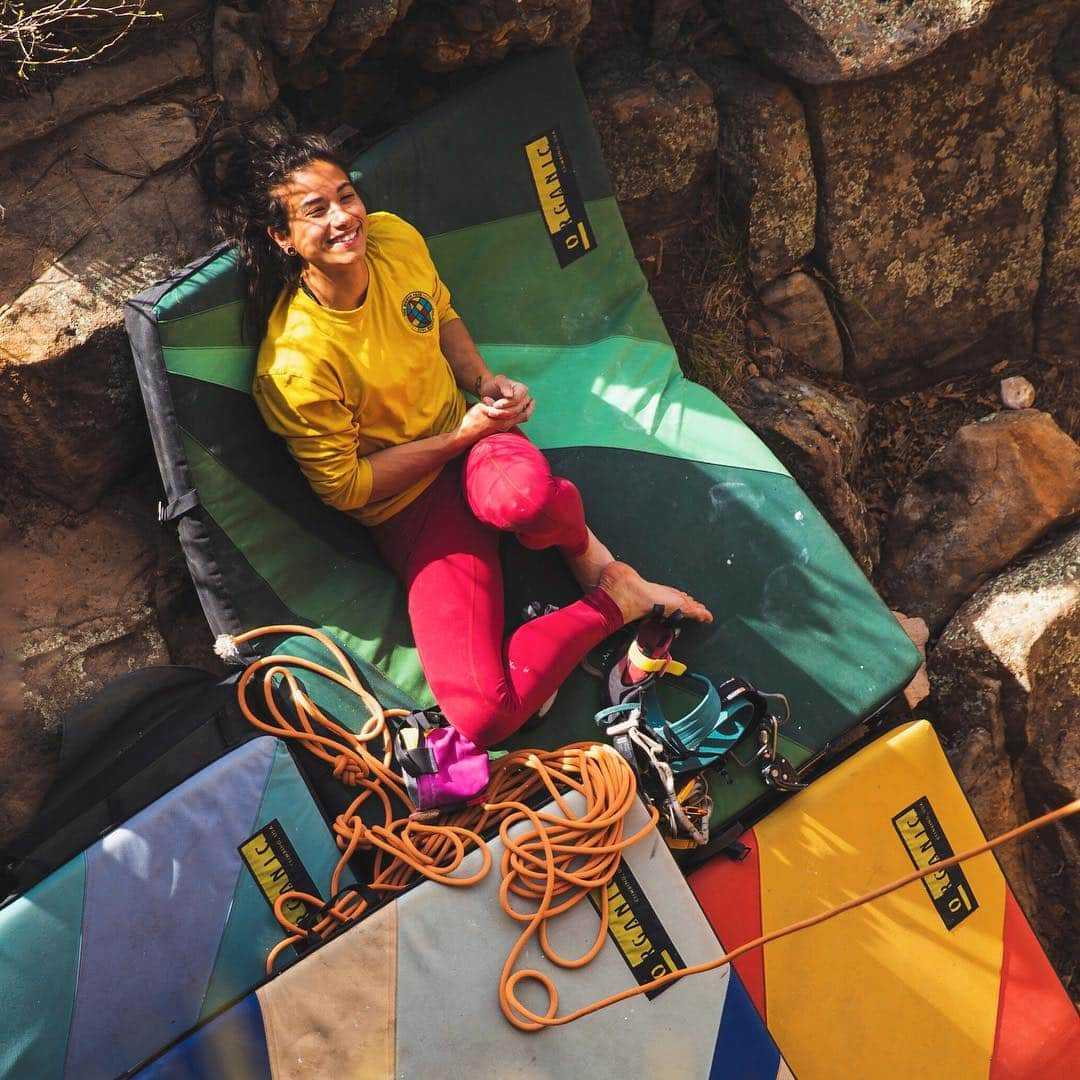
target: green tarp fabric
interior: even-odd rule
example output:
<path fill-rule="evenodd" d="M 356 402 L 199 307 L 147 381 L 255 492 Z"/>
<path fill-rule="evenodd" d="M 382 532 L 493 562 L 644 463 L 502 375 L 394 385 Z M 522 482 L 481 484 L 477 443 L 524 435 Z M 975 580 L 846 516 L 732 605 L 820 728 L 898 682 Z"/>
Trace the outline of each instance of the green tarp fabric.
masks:
<path fill-rule="evenodd" d="M 711 628 L 690 627 L 680 640 L 680 657 L 717 682 L 733 672 L 789 698 L 793 715 L 783 731 L 782 750 L 799 767 L 893 697 L 915 671 L 919 656 L 829 527 L 773 455 L 714 394 L 686 380 L 628 242 L 571 60 L 551 50 L 515 61 L 371 148 L 354 165 L 372 208 L 394 211 L 420 228 L 461 313 L 491 367 L 527 380 L 539 403 L 528 433 L 583 493 L 591 524 L 617 554 L 650 577 L 688 587 L 717 613 Z M 128 323 L 169 502 L 179 511 L 181 539 L 211 626 L 216 633 L 283 621 L 322 627 L 347 647 L 387 705 L 431 702 L 409 633 L 401 590 L 357 523 L 317 502 L 280 443 L 264 430 L 249 394 L 255 352 L 241 343 L 241 284 L 233 253 L 219 249 L 128 304 Z M 563 267 L 557 257 L 524 147 L 553 128 L 566 153 L 587 219 L 588 250 Z M 552 553 L 527 553 L 510 540 L 504 545 L 510 625 L 530 600 L 559 603 L 575 596 L 571 577 Z M 561 691 L 550 719 L 515 742 L 551 747 L 594 736 L 599 684 L 581 671 Z M 734 820 L 766 794 L 755 769 L 730 765 L 730 783 L 714 782 L 714 825 Z M 185 495 L 199 505 L 186 513 Z"/>

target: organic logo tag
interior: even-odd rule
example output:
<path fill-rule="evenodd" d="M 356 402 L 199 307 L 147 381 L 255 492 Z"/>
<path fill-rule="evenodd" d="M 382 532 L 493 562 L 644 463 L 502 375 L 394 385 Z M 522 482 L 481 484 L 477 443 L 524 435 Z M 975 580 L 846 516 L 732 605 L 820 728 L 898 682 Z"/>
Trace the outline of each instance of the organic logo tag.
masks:
<path fill-rule="evenodd" d="M 893 825 L 915 867 L 922 869 L 951 857 L 954 853 L 926 796 L 920 798 L 892 819 Z M 951 930 L 976 910 L 978 905 L 962 868 L 957 865 L 922 878 L 922 883 L 947 929 Z"/>
<path fill-rule="evenodd" d="M 553 128 L 524 145 L 525 151 L 542 213 L 560 267 L 564 268 L 596 248 L 596 240 L 590 224 L 567 151 L 557 128 Z"/>

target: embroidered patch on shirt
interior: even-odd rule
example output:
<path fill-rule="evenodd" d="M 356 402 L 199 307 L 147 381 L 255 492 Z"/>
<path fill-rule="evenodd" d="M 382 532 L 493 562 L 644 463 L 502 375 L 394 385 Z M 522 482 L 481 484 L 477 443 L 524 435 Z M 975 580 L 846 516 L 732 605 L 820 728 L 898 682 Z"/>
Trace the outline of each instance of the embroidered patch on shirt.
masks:
<path fill-rule="evenodd" d="M 427 333 L 432 329 L 435 323 L 435 311 L 433 299 L 427 294 L 421 291 L 413 291 L 404 298 L 402 305 L 402 311 L 411 328 L 419 333 Z"/>

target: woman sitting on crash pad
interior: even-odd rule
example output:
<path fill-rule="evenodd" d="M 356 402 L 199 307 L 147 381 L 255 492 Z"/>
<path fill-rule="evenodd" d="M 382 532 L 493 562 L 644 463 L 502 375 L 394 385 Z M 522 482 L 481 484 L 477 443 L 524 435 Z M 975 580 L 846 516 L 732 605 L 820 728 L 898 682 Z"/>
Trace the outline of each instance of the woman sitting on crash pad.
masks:
<path fill-rule="evenodd" d="M 269 429 L 281 436 L 320 500 L 361 520 L 406 588 L 411 624 L 423 671 L 448 722 L 483 747 L 505 739 L 541 708 L 587 652 L 624 623 L 646 616 L 656 604 L 710 622 L 708 609 L 682 591 L 647 581 L 612 554 L 587 527 L 580 495 L 572 482 L 552 475 L 545 458 L 520 431 L 537 406 L 522 381 L 489 370 L 457 312 L 418 231 L 391 212 L 368 213 L 342 162 L 322 138 L 298 135 L 271 147 L 247 147 L 235 152 L 227 167 L 219 222 L 238 246 L 248 277 L 248 329 L 262 339 L 253 386 L 254 399 Z M 503 581 L 499 555 L 500 532 L 511 532 L 529 549 L 557 547 L 585 593 L 581 600 L 522 625 L 504 641 Z M 478 399 L 470 407 L 462 391 Z"/>

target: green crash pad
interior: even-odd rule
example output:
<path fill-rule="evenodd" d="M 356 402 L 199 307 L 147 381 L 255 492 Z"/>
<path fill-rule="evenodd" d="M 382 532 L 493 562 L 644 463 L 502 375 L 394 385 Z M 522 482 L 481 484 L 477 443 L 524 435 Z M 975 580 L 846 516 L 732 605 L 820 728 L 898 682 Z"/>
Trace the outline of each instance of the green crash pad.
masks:
<path fill-rule="evenodd" d="M 733 673 L 789 698 L 792 714 L 783 730 L 782 751 L 799 768 L 896 695 L 917 668 L 918 654 L 825 521 L 771 453 L 718 397 L 685 379 L 628 241 L 569 55 L 550 50 L 515 61 L 372 147 L 353 166 L 372 208 L 394 211 L 417 226 L 489 366 L 527 380 L 539 404 L 528 431 L 556 469 L 581 488 L 591 524 L 615 552 L 651 578 L 685 586 L 712 608 L 715 624 L 685 630 L 678 653 L 692 668 L 718 681 Z M 241 342 L 241 283 L 234 254 L 221 247 L 127 304 L 127 321 L 169 503 L 210 625 L 216 634 L 285 621 L 320 627 L 345 645 L 386 705 L 432 704 L 410 636 L 402 591 L 357 522 L 318 503 L 280 442 L 265 430 L 248 393 L 256 352 Z M 555 554 L 526 552 L 510 539 L 504 546 L 509 626 L 531 600 L 561 603 L 576 595 L 571 578 Z M 598 681 L 578 671 L 563 689 L 547 721 L 515 742 L 550 747 L 597 735 L 592 715 L 600 704 Z M 714 828 L 760 811 L 767 792 L 755 769 L 729 764 L 730 782 L 714 782 Z M 530 146 L 561 157 L 556 172 L 530 166 Z M 298 641 L 286 638 L 274 650 L 290 651 Z"/>

